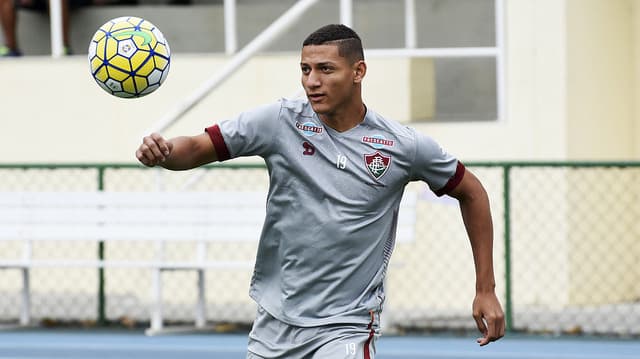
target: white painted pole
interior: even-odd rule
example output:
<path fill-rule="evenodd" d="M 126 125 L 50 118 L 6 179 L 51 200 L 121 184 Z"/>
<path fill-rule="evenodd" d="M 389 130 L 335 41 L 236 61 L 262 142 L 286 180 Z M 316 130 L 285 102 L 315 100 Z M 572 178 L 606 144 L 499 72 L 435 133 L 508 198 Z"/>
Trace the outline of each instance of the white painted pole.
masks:
<path fill-rule="evenodd" d="M 350 27 L 353 27 L 353 7 L 352 0 L 340 0 L 340 23 Z"/>
<path fill-rule="evenodd" d="M 405 47 L 411 49 L 416 48 L 417 46 L 416 21 L 415 10 L 415 0 L 405 0 Z"/>
<path fill-rule="evenodd" d="M 294 24 L 306 10 L 319 0 L 300 0 L 240 51 L 223 67 L 221 71 L 210 78 L 197 89 L 189 96 L 179 103 L 154 125 L 148 132 L 162 132 L 178 121 L 177 120 L 191 109 L 211 92 L 221 84 L 232 74 L 245 63 L 255 54 L 263 49 L 273 42 L 276 38 Z"/>
<path fill-rule="evenodd" d="M 62 1 L 68 1 L 66 0 L 49 0 L 50 14 L 50 23 L 51 45 L 51 52 L 53 58 L 60 58 L 63 54 L 64 50 L 63 37 L 62 10 Z"/>
<path fill-rule="evenodd" d="M 237 34 L 236 11 L 236 0 L 224 0 L 224 14 L 225 48 L 225 54 L 230 55 L 236 53 L 237 49 Z"/>

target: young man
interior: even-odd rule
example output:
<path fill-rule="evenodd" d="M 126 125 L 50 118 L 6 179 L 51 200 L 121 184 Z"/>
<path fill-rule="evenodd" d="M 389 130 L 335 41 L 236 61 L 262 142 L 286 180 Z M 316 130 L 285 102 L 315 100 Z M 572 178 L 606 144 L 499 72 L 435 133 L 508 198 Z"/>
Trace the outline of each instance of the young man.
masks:
<path fill-rule="evenodd" d="M 432 139 L 396 122 L 385 119 L 363 104 L 360 87 L 367 70 L 360 39 L 354 31 L 344 25 L 328 25 L 317 30 L 304 41 L 301 54 L 302 84 L 308 98 L 304 100 L 285 100 L 241 114 L 236 118 L 207 128 L 203 134 L 166 140 L 157 133 L 145 137 L 135 155 L 146 166 L 159 165 L 168 169 L 181 170 L 240 156 L 258 155 L 264 158 L 269 170 L 270 183 L 265 224 L 260 240 L 250 294 L 258 305 L 258 313 L 249 337 L 248 358 L 373 358 L 384 297 L 384 280 L 390 255 L 393 250 L 398 209 L 404 188 L 410 181 L 423 180 L 439 195 L 447 194 L 459 200 L 465 226 L 471 241 L 476 271 L 476 295 L 473 305 L 473 315 L 483 336 L 477 342 L 483 346 L 504 336 L 504 315 L 495 293 L 492 252 L 492 223 L 487 194 L 477 178 L 456 159 L 444 151 Z"/>

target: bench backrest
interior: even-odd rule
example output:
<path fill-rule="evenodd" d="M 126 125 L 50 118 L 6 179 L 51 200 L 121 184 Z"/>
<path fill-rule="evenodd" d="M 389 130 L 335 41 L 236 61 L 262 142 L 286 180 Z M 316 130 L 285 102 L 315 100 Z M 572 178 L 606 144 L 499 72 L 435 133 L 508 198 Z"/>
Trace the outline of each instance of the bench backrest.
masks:
<path fill-rule="evenodd" d="M 259 237 L 265 217 L 266 192 L 235 192 L 231 191 L 217 192 L 97 192 L 0 192 L 0 240 L 172 240 L 241 241 L 256 241 Z M 416 196 L 406 193 L 402 202 L 398 226 L 397 241 L 412 241 L 414 237 Z"/>
<path fill-rule="evenodd" d="M 80 240 L 85 239 L 108 240 L 191 240 L 254 241 L 259 237 L 265 215 L 265 193 L 259 192 L 9 192 L 0 194 L 0 239 Z"/>

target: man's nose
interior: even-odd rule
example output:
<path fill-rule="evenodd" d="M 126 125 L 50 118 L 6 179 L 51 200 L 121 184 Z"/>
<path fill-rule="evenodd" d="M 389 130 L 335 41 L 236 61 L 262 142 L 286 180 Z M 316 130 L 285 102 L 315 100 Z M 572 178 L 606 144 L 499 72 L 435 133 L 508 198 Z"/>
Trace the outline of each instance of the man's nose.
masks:
<path fill-rule="evenodd" d="M 311 71 L 306 78 L 305 82 L 308 87 L 319 87 L 320 85 L 320 77 L 316 75 L 317 74 L 313 71 Z"/>

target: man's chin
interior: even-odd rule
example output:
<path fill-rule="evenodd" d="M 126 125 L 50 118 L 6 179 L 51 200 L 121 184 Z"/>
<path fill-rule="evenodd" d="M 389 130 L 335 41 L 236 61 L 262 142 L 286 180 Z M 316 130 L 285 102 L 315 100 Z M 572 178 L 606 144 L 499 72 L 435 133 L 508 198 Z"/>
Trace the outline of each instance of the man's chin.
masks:
<path fill-rule="evenodd" d="M 326 107 L 319 104 L 315 104 L 312 102 L 310 102 L 311 106 L 315 113 L 320 114 L 325 114 L 328 112 Z"/>

